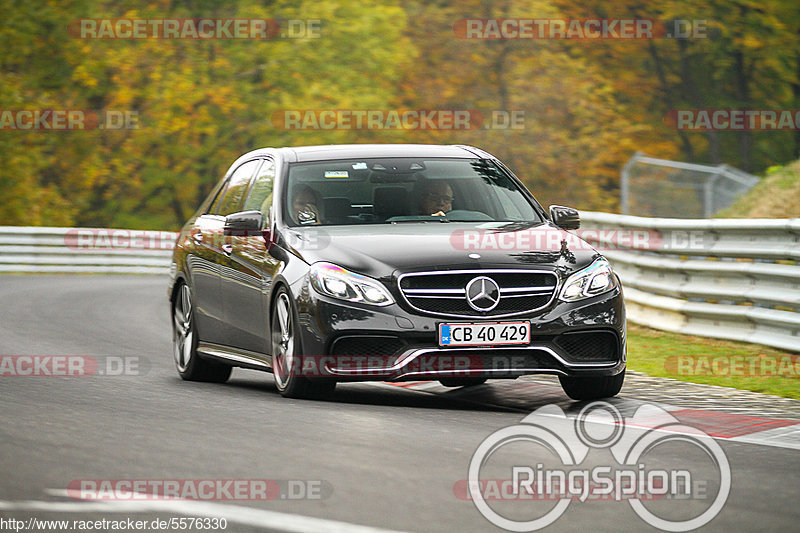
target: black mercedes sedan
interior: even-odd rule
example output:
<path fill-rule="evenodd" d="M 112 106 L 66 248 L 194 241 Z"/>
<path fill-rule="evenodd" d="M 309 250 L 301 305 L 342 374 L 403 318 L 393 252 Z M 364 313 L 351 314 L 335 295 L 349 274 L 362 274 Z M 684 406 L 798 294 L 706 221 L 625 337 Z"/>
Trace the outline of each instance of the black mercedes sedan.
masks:
<path fill-rule="evenodd" d="M 478 385 L 488 380 L 538 373 L 557 374 L 568 397 L 581 400 L 614 396 L 622 387 L 626 365 L 626 323 L 621 284 L 603 255 L 568 230 L 579 229 L 578 211 L 558 205 L 546 211 L 509 169 L 495 157 L 472 146 L 392 145 L 340 145 L 258 149 L 239 158 L 181 230 L 174 250 L 169 287 L 176 368 L 184 380 L 225 382 L 234 366 L 272 372 L 279 392 L 286 397 L 323 397 L 333 391 L 337 382 L 435 380 L 452 387 Z"/>

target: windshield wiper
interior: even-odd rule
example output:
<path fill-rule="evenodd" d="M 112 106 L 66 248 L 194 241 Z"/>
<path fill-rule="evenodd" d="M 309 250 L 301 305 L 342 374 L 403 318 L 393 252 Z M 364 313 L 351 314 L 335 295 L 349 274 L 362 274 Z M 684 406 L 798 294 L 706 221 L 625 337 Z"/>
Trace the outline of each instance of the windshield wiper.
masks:
<path fill-rule="evenodd" d="M 408 220 L 410 219 L 390 221 L 391 224 L 418 223 L 438 222 L 443 223 L 448 223 L 453 222 L 443 217 L 433 217 L 429 219 L 416 219 Z"/>

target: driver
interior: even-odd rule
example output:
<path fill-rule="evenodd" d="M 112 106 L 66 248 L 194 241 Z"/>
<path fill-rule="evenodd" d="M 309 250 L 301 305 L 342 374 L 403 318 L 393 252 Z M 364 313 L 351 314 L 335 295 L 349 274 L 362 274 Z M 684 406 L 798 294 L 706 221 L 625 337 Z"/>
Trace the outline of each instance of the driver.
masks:
<path fill-rule="evenodd" d="M 310 186 L 304 185 L 295 190 L 291 206 L 291 215 L 295 222 L 302 225 L 318 225 L 322 223 L 319 209 L 318 194 Z"/>
<path fill-rule="evenodd" d="M 448 212 L 452 210 L 452 205 L 454 198 L 451 186 L 444 180 L 432 180 L 425 183 L 420 192 L 418 202 L 420 214 L 434 216 L 445 216 Z"/>

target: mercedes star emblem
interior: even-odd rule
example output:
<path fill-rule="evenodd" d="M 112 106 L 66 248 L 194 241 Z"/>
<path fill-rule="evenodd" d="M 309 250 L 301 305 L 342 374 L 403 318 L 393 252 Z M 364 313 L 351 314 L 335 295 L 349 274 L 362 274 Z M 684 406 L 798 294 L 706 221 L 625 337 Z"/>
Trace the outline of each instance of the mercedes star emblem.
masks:
<path fill-rule="evenodd" d="M 492 310 L 498 305 L 500 298 L 500 289 L 497 283 L 489 277 L 482 276 L 472 279 L 466 286 L 466 295 L 468 304 L 474 309 L 478 311 L 485 312 Z"/>

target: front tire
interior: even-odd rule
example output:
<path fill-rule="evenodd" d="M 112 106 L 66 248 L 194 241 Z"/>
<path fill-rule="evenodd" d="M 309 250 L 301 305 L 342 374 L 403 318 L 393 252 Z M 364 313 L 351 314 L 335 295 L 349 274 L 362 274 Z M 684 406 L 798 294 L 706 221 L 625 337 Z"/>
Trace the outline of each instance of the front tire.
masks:
<path fill-rule="evenodd" d="M 182 379 L 192 381 L 223 383 L 229 379 L 232 371 L 231 366 L 211 361 L 201 358 L 197 352 L 198 338 L 194 321 L 194 313 L 190 287 L 182 282 L 179 287 L 173 302 L 173 349 L 176 368 Z"/>
<path fill-rule="evenodd" d="M 302 359 L 302 350 L 298 334 L 297 322 L 293 306 L 287 290 L 282 286 L 276 293 L 271 322 L 271 340 L 272 366 L 276 387 L 282 396 L 292 398 L 323 398 L 330 395 L 335 390 L 336 382 L 331 380 L 311 380 L 300 375 Z"/>
<path fill-rule="evenodd" d="M 569 377 L 559 376 L 560 383 L 565 393 L 573 400 L 595 400 L 612 397 L 617 395 L 621 389 L 625 378 L 625 369 L 618 374 L 613 376 L 595 377 Z"/>

